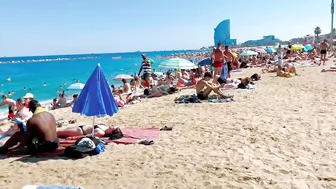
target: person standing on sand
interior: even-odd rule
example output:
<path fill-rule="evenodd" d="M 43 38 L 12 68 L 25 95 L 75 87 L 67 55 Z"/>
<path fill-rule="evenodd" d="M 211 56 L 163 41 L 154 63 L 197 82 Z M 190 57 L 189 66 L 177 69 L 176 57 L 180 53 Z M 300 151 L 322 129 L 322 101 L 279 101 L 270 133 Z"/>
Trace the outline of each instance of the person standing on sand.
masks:
<path fill-rule="evenodd" d="M 214 76 L 219 75 L 221 75 L 223 65 L 226 57 L 221 49 L 223 44 L 219 43 L 218 42 L 217 47 L 211 54 L 212 65 L 214 68 Z"/>
<path fill-rule="evenodd" d="M 152 71 L 151 64 L 147 59 L 146 55 L 144 54 L 141 55 L 141 56 L 143 60 L 139 71 L 138 74 L 139 77 L 142 71 L 143 73 L 143 74 L 141 78 L 144 80 L 144 86 L 148 88 L 149 88 L 151 83 L 150 78 Z"/>
<path fill-rule="evenodd" d="M 12 99 L 8 98 L 7 97 L 6 95 L 2 95 L 2 100 L 3 100 L 1 104 L 0 103 L 0 107 L 2 107 L 6 105 L 8 105 L 8 119 L 12 119 L 14 117 L 14 113 L 15 109 L 16 101 Z"/>
<path fill-rule="evenodd" d="M 33 112 L 33 116 L 27 121 L 26 127 L 21 130 L 22 131 L 17 132 L 8 139 L 4 145 L 0 147 L 0 154 L 7 154 L 8 150 L 11 149 L 16 148 L 20 146 L 27 146 L 28 153 L 32 154 L 48 152 L 52 152 L 56 150 L 59 146 L 59 140 L 57 136 L 56 127 L 56 121 L 54 116 L 41 107 L 37 100 L 32 100 L 29 104 L 29 111 Z"/>
<path fill-rule="evenodd" d="M 232 64 L 235 60 L 235 58 L 231 52 L 229 50 L 229 46 L 225 46 L 224 54 L 226 57 L 226 63 L 228 71 L 227 78 L 230 78 L 230 73 L 232 70 Z M 226 79 L 225 77 L 224 79 Z"/>
<path fill-rule="evenodd" d="M 321 48 L 320 53 L 321 55 L 320 60 L 320 64 L 318 65 L 321 65 L 322 61 L 324 66 L 325 64 L 327 53 L 328 48 L 329 50 L 329 43 L 328 45 L 326 38 L 320 45 L 320 50 Z"/>

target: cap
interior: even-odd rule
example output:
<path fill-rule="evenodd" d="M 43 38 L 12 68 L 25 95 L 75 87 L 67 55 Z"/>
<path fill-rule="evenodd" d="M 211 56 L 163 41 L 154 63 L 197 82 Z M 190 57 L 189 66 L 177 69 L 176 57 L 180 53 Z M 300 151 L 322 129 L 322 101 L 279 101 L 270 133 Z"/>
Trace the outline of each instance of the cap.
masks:
<path fill-rule="evenodd" d="M 27 98 L 25 99 L 30 98 L 34 98 L 34 95 L 31 93 L 26 93 L 26 95 L 22 98 Z"/>

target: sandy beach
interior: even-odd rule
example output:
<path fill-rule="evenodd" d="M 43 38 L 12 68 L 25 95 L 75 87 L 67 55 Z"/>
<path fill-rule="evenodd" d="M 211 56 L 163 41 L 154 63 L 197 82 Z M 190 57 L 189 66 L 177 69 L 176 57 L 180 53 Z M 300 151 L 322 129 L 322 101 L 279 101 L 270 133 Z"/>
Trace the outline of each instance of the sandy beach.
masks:
<path fill-rule="evenodd" d="M 0 160 L 0 189 L 16 189 L 28 184 L 55 184 L 81 186 L 87 189 L 95 189 L 106 188 L 112 189 L 123 188 L 135 189 L 166 188 L 217 188 L 245 188 L 290 188 L 294 189 L 325 188 L 336 188 L 336 130 L 335 85 L 336 73 L 321 73 L 322 67 L 314 67 L 298 68 L 299 77 L 287 78 L 275 77 L 275 73 L 263 74 L 255 90 L 237 91 L 232 90 L 227 93 L 235 95 L 235 102 L 216 104 L 211 103 L 193 104 L 175 104 L 172 100 L 183 94 L 194 94 L 194 89 L 184 90 L 177 94 L 154 99 L 148 99 L 138 104 L 121 109 L 116 116 L 96 119 L 96 123 L 103 123 L 121 127 L 156 127 L 160 128 L 166 125 L 174 127 L 173 131 L 162 133 L 154 145 L 149 146 L 137 145 L 124 145 L 108 144 L 106 152 L 100 155 L 79 160 L 60 159 L 20 158 L 8 158 Z M 77 119 L 77 124 L 92 124 L 92 119 L 73 114 L 69 108 L 53 111 L 57 119 Z M 234 73 L 232 77 L 249 76 L 262 69 L 249 69 L 241 73 Z M 330 60 L 326 68 L 334 63 Z"/>

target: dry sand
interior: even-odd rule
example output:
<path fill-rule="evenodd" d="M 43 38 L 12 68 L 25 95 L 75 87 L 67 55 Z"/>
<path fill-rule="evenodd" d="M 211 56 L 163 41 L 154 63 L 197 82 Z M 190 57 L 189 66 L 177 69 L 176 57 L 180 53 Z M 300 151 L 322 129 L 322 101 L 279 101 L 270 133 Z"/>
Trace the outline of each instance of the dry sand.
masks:
<path fill-rule="evenodd" d="M 112 189 L 121 188 L 137 189 L 158 188 L 242 188 L 246 189 L 251 188 L 336 188 L 336 155 L 335 151 L 336 145 L 335 109 L 336 73 L 320 73 L 322 67 L 297 68 L 301 76 L 292 78 L 282 78 L 274 77 L 275 74 L 263 74 L 262 80 L 257 83 L 257 88 L 252 91 L 230 91 L 235 97 L 236 102 L 220 104 L 203 103 L 199 104 L 174 104 L 173 99 L 182 94 L 192 94 L 194 90 L 184 90 L 178 94 L 155 99 L 146 100 L 141 103 L 122 109 L 115 117 L 98 119 L 97 122 L 106 123 L 126 127 L 162 127 L 166 125 L 174 127 L 173 131 L 162 133 L 158 141 L 153 146 L 111 144 L 107 146 L 107 152 L 97 156 L 74 161 L 61 159 L 13 158 L 0 160 L 0 189 L 19 188 L 27 184 L 53 184 L 80 185 L 87 189 L 108 188 Z M 91 124 L 92 120 L 71 113 L 70 108 L 54 111 L 56 118 L 76 118 L 79 124 L 84 123 Z M 261 69 L 250 70 L 233 76 L 244 75 L 248 76 Z"/>

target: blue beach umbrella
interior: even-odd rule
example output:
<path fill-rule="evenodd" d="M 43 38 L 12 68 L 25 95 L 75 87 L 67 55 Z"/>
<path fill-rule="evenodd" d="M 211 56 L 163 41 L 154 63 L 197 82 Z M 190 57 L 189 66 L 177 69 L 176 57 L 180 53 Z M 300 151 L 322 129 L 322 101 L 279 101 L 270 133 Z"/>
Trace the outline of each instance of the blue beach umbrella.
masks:
<path fill-rule="evenodd" d="M 270 54 L 275 53 L 277 51 L 273 48 L 267 48 L 265 51 Z"/>
<path fill-rule="evenodd" d="M 78 98 L 78 99 L 74 105 L 72 112 L 77 113 L 88 116 L 93 116 L 93 124 L 94 126 L 95 117 L 102 117 L 107 115 L 111 116 L 118 112 L 118 107 L 115 101 L 113 96 L 109 85 L 103 73 L 99 64 L 98 65 L 90 77 L 87 81 Z M 92 135 L 94 135 L 94 130 L 92 130 Z"/>
<path fill-rule="evenodd" d="M 204 59 L 199 62 L 198 61 L 198 66 L 200 66 L 211 65 L 212 63 L 211 58 L 206 58 Z"/>

